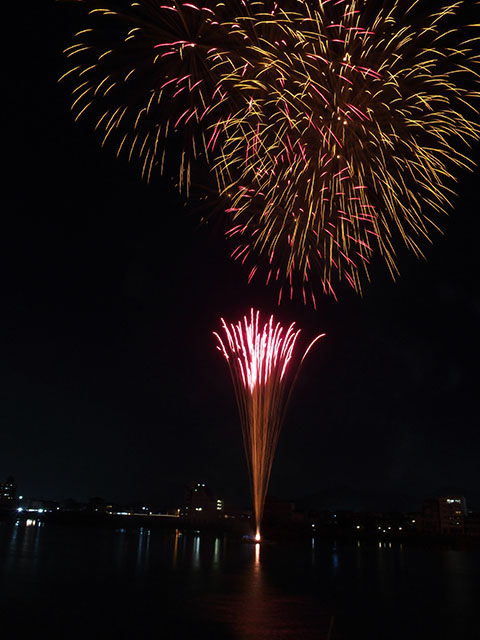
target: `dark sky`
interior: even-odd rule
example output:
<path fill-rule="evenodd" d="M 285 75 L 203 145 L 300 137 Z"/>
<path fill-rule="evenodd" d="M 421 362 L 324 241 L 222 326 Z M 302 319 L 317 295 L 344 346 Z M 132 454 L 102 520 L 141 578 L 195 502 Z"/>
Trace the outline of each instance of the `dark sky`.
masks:
<path fill-rule="evenodd" d="M 119 500 L 142 499 L 164 503 L 177 499 L 186 483 L 197 479 L 208 483 L 227 499 L 248 501 L 248 484 L 236 405 L 226 364 L 218 353 L 211 332 L 218 328 L 219 315 L 234 321 L 255 305 L 287 322 L 296 320 L 306 341 L 323 330 L 328 334 L 306 361 L 289 408 L 272 475 L 271 494 L 290 499 L 344 485 L 365 491 L 378 489 L 419 499 L 449 486 L 464 487 L 468 495 L 480 492 L 478 385 L 480 297 L 478 255 L 478 175 L 461 175 L 455 209 L 442 224 L 445 233 L 425 248 L 427 262 L 405 253 L 400 256 L 401 278 L 394 284 L 379 264 L 362 299 L 345 289 L 339 303 L 323 297 L 316 312 L 293 303 L 276 308 L 274 291 L 245 283 L 246 274 L 230 259 L 219 227 L 198 226 L 198 214 L 182 201 L 167 179 L 158 178 L 148 186 L 140 181 L 138 167 L 115 160 L 112 148 L 101 150 L 96 137 L 85 124 L 73 124 L 66 87 L 55 82 L 66 67 L 61 52 L 78 26 L 75 7 L 38 4 L 17 19 L 21 41 L 7 70 L 6 157 L 8 161 L 0 236 L 0 275 L 2 307 L 0 318 L 0 478 L 13 473 L 23 494 L 55 498 L 100 496 Z"/>

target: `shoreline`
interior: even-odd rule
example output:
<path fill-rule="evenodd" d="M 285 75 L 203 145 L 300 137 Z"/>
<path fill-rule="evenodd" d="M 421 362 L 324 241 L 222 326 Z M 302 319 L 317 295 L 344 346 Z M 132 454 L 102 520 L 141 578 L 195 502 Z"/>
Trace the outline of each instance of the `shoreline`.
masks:
<path fill-rule="evenodd" d="M 27 520 L 64 526 L 79 527 L 101 527 L 131 529 L 146 527 L 153 529 L 177 530 L 188 533 L 197 532 L 209 535 L 226 535 L 241 540 L 252 528 L 244 521 L 210 522 L 206 523 L 190 522 L 183 517 L 164 514 L 116 513 L 58 512 L 54 511 L 42 513 L 30 512 L 4 511 L 0 513 L 0 522 L 27 522 Z M 321 543 L 342 543 L 375 545 L 392 543 L 403 544 L 414 547 L 435 547 L 442 546 L 457 549 L 480 549 L 480 536 L 469 536 L 464 534 L 455 536 L 429 536 L 413 533 L 396 534 L 356 533 L 338 531 L 334 532 L 326 530 L 312 532 L 304 529 L 292 530 L 276 529 L 265 527 L 262 537 L 265 542 L 293 544 L 312 540 Z"/>

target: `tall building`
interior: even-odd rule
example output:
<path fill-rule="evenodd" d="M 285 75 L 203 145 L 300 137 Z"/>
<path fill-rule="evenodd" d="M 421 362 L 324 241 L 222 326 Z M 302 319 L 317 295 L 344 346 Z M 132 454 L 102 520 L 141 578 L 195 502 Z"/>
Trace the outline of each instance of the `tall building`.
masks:
<path fill-rule="evenodd" d="M 465 533 L 466 500 L 464 496 L 458 495 L 449 495 L 434 499 L 424 500 L 422 507 L 422 513 L 419 520 L 419 532 L 428 535 L 456 535 Z"/>
<path fill-rule="evenodd" d="M 190 485 L 185 492 L 184 507 L 181 513 L 191 521 L 197 523 L 205 523 L 216 519 L 223 508 L 223 502 L 217 499 L 212 490 L 203 483 L 199 483 L 195 482 Z"/>
<path fill-rule="evenodd" d="M 439 497 L 438 501 L 439 507 L 439 513 L 440 533 L 443 535 L 448 535 L 463 534 L 465 530 L 466 502 L 465 497 L 458 495 L 454 496 Z"/>
<path fill-rule="evenodd" d="M 13 476 L 8 476 L 5 482 L 0 482 L 0 506 L 9 506 L 13 507 L 15 504 L 16 490 L 16 486 Z"/>

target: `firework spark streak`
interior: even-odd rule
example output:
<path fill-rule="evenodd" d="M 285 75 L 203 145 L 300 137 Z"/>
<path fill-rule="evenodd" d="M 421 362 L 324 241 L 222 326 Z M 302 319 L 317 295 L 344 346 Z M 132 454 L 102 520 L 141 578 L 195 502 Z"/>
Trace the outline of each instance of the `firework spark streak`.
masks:
<path fill-rule="evenodd" d="M 398 272 L 396 252 L 404 245 L 418 256 L 451 206 L 457 169 L 473 169 L 469 145 L 480 139 L 478 115 L 479 81 L 479 21 L 459 27 L 467 15 L 479 15 L 479 4 L 458 0 L 437 8 L 432 13 L 422 10 L 425 0 L 382 2 L 367 0 L 228 0 L 204 0 L 201 4 L 152 0 L 100 2 L 85 0 L 90 22 L 65 53 L 75 64 L 65 75 L 76 79 L 71 106 L 77 118 L 91 111 L 98 113 L 95 125 L 102 134 L 103 143 L 116 138 L 119 152 L 140 158 L 143 174 L 148 180 L 157 165 L 163 171 L 167 142 L 181 140 L 178 187 L 188 191 L 195 163 L 209 166 L 222 200 L 226 200 L 227 235 L 235 244 L 231 256 L 248 267 L 249 280 L 262 271 L 267 284 L 275 283 L 281 295 L 292 297 L 296 291 L 315 306 L 317 291 L 335 296 L 335 283 L 341 279 L 360 292 L 374 256 L 382 256 L 393 278 Z"/>
<path fill-rule="evenodd" d="M 306 349 L 299 363 L 294 363 L 294 351 L 300 331 L 293 323 L 286 329 L 274 321 L 273 315 L 262 327 L 260 323 L 260 313 L 252 309 L 249 318 L 245 316 L 241 322 L 229 325 L 221 318 L 224 335 L 223 339 L 218 333 L 213 332 L 218 342 L 217 348 L 222 352 L 229 365 L 239 409 L 244 445 L 250 478 L 256 527 L 256 539 L 260 540 L 260 526 L 275 452 L 287 404 L 302 362 L 312 347 L 324 334 L 317 336 Z"/>

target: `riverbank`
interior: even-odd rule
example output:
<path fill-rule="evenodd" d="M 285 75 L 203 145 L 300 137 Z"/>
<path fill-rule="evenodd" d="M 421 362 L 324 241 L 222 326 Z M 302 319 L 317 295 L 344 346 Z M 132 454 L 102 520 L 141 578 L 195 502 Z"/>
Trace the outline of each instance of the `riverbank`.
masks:
<path fill-rule="evenodd" d="M 215 535 L 227 535 L 240 539 L 252 532 L 250 521 L 231 518 L 210 522 L 192 522 L 188 518 L 167 514 L 149 514 L 130 512 L 111 513 L 107 512 L 71 512 L 67 511 L 35 512 L 0 511 L 0 521 L 39 522 L 72 527 L 100 527 L 118 529 L 138 529 L 142 527 L 149 529 L 183 530 Z M 399 544 L 420 547 L 446 546 L 459 549 L 480 548 L 480 536 L 468 536 L 464 535 L 446 536 L 421 535 L 413 532 L 372 533 L 366 532 L 353 533 L 342 531 L 320 530 L 313 531 L 305 528 L 289 529 L 278 527 L 264 527 L 263 532 L 263 541 L 293 544 L 309 541 L 379 545 Z"/>

